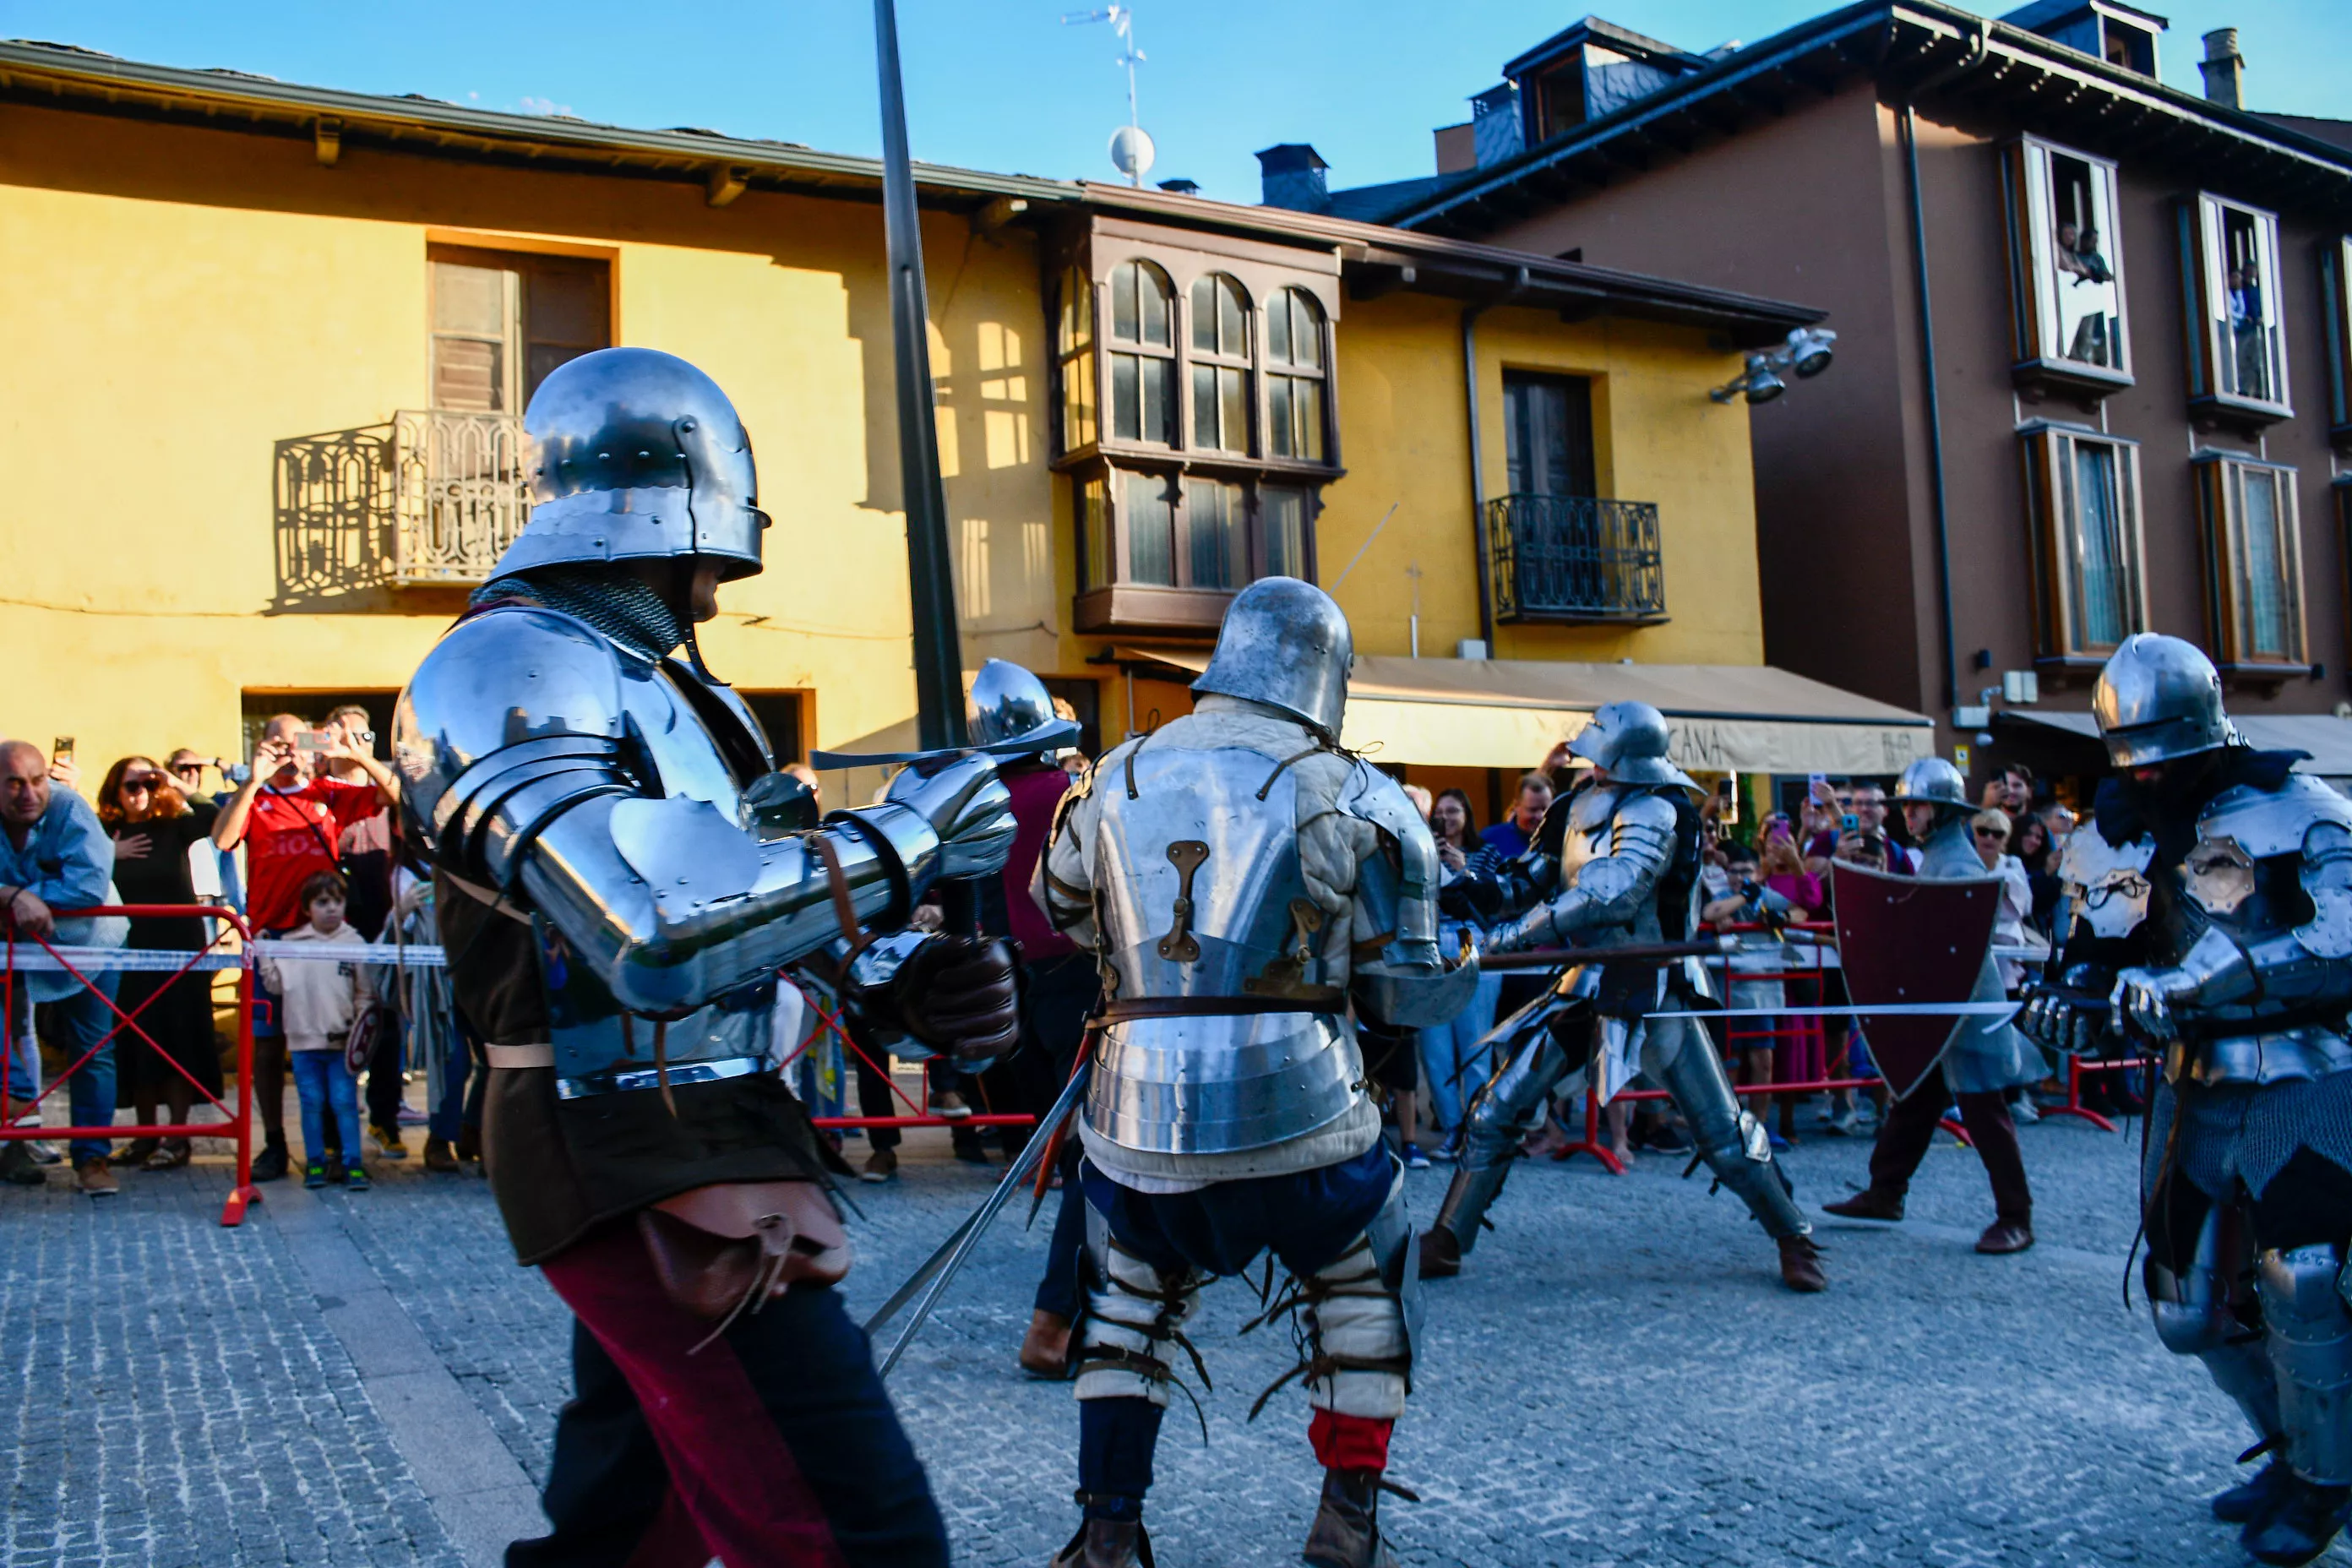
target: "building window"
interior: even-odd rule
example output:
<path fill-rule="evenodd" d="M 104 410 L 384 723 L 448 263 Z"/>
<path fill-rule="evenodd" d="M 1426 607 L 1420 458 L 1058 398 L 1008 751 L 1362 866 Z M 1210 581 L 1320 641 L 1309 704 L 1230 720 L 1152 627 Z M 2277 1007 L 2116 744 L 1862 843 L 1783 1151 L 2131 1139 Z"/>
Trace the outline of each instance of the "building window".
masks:
<path fill-rule="evenodd" d="M 1265 486 L 1259 491 L 1265 574 L 1305 578 L 1308 574 L 1307 545 L 1314 492 L 1304 488 Z"/>
<path fill-rule="evenodd" d="M 2115 167 L 2104 161 L 2028 139 L 2011 145 L 2004 171 L 2009 199 L 2017 373 L 2021 382 L 2045 378 L 2093 392 L 2129 383 L 2125 295 L 2115 222 L 2116 186 Z"/>
<path fill-rule="evenodd" d="M 1165 273 L 1149 261 L 1122 262 L 1110 275 L 1111 329 L 1108 334 L 1113 437 L 1170 447 L 1175 443 L 1174 425 L 1176 358 L 1173 333 L 1172 292 Z"/>
<path fill-rule="evenodd" d="M 1321 309 L 1304 290 L 1294 288 L 1280 290 L 1268 302 L 1266 317 L 1269 452 L 1273 457 L 1322 462 L 1325 447 L 1325 381 L 1327 364 Z"/>
<path fill-rule="evenodd" d="M 1507 485 L 1511 494 L 1591 497 L 1598 495 L 1590 381 L 1584 377 L 1504 374 Z"/>
<path fill-rule="evenodd" d="M 2322 247 L 2321 263 L 2332 441 L 2340 448 L 2352 447 L 2352 237 L 2339 237 Z"/>
<path fill-rule="evenodd" d="M 610 276 L 607 263 L 598 258 L 500 252 L 436 245 L 428 249 L 431 291 L 431 393 L 433 408 L 464 412 L 520 414 L 547 374 L 572 357 L 610 345 Z"/>
<path fill-rule="evenodd" d="M 1249 446 L 1249 303 L 1239 284 L 1228 276 L 1213 273 L 1195 280 L 1191 290 L 1191 348 L 1193 447 L 1244 453 Z"/>
<path fill-rule="evenodd" d="M 2299 671 L 2307 667 L 2302 569 L 2294 468 L 2210 453 L 2196 459 L 2200 528 L 2204 545 L 2214 648 L 2224 668 L 2271 666 Z"/>
<path fill-rule="evenodd" d="M 2137 444 L 2064 426 L 2039 426 L 2021 431 L 2026 480 L 2038 566 L 2036 594 L 2042 656 L 2061 661 L 2102 659 L 2130 635 L 2147 627 Z"/>
<path fill-rule="evenodd" d="M 1238 483 L 1192 477 L 1183 484 L 1183 513 L 1181 522 L 1186 587 L 1236 590 L 1249 580 L 1245 534 L 1246 514 L 1244 487 Z"/>
<path fill-rule="evenodd" d="M 2281 324 L 2277 221 L 2273 215 L 2210 195 L 2201 195 L 2181 207 L 2183 266 L 2191 342 L 2188 357 L 2192 404 L 2210 412 L 2257 424 L 2289 416 L 2284 342 Z"/>
<path fill-rule="evenodd" d="M 1116 576 L 1110 555 L 1110 531 L 1105 480 L 1098 474 L 1082 478 L 1076 482 L 1075 503 L 1080 542 L 1080 591 L 1108 586 Z"/>
<path fill-rule="evenodd" d="M 1062 403 L 1062 447 L 1066 453 L 1094 445 L 1097 438 L 1097 371 L 1094 352 L 1094 302 L 1092 287 L 1084 272 L 1075 266 L 1066 269 L 1059 281 L 1056 349 Z"/>

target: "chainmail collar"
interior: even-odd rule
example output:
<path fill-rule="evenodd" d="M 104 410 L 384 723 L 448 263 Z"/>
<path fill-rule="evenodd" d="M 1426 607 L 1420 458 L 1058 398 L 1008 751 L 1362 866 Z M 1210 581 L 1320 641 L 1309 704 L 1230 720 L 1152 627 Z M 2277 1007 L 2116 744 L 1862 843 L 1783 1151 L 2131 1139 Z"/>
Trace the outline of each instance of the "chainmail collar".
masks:
<path fill-rule="evenodd" d="M 626 648 L 651 660 L 660 661 L 688 638 L 681 618 L 662 596 L 633 573 L 599 565 L 548 566 L 494 579 L 470 595 L 469 609 L 479 610 L 499 603 L 529 601 L 579 619 Z"/>

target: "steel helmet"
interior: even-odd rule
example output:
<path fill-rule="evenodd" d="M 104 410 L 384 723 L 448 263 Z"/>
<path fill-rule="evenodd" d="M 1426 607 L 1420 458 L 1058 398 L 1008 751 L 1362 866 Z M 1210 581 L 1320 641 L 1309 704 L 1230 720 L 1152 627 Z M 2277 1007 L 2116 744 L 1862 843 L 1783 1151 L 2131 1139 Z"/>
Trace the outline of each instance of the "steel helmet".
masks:
<path fill-rule="evenodd" d="M 1630 783 L 1678 784 L 1693 788 L 1699 786 L 1668 760 L 1671 734 L 1664 716 L 1652 705 L 1636 700 L 1620 700 L 1602 705 L 1567 744 L 1568 752 L 1607 770 L 1611 780 Z"/>
<path fill-rule="evenodd" d="M 1257 701 L 1294 715 L 1336 743 L 1340 734 L 1348 677 L 1353 659 L 1351 633 L 1345 616 L 1330 596 L 1316 586 L 1295 578 L 1279 576 L 1259 579 L 1236 595 L 1227 609 L 1209 666 L 1190 689 L 1195 693 L 1225 695 Z"/>
<path fill-rule="evenodd" d="M 1923 804 L 1944 807 L 1970 809 L 1970 803 L 1966 799 L 1965 781 L 1956 766 L 1941 757 L 1930 756 L 1915 760 L 1906 767 L 1890 799 L 1895 805 Z"/>
<path fill-rule="evenodd" d="M 529 523 L 498 562 L 493 576 L 558 563 L 706 556 L 720 561 L 723 579 L 747 577 L 761 570 L 761 532 L 770 520 L 757 506 L 755 465 L 748 434 L 729 398 L 707 374 L 682 358 L 645 348 L 614 348 L 586 353 L 558 366 L 540 385 L 524 415 L 533 502 Z"/>
<path fill-rule="evenodd" d="M 1051 695 L 1038 676 L 1013 662 L 991 658 L 975 676 L 967 703 L 967 731 L 972 745 L 994 749 L 998 754 L 1012 754 L 1014 743 L 1033 742 L 1036 753 L 1050 753 L 1069 743 L 1079 733 L 1076 722 L 1057 716 Z"/>
<path fill-rule="evenodd" d="M 2094 689 L 2093 709 L 2115 766 L 2143 766 L 2242 742 L 2224 710 L 2219 674 L 2211 662 L 2195 645 L 2170 636 L 2142 633 L 2128 637 L 2106 662 Z"/>

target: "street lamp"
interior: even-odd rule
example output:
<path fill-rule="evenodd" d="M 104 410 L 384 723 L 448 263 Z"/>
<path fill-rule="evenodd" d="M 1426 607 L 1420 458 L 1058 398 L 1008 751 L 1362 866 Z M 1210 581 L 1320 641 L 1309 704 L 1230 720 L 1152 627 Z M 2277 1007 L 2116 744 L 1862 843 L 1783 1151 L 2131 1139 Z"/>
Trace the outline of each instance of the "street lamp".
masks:
<path fill-rule="evenodd" d="M 1800 379 L 1811 379 L 1827 370 L 1832 363 L 1836 331 L 1823 328 L 1796 328 L 1790 332 L 1782 345 L 1768 352 L 1748 354 L 1743 374 L 1708 394 L 1712 400 L 1724 405 L 1743 395 L 1750 405 L 1772 401 L 1787 390 L 1781 372 L 1792 372 Z"/>

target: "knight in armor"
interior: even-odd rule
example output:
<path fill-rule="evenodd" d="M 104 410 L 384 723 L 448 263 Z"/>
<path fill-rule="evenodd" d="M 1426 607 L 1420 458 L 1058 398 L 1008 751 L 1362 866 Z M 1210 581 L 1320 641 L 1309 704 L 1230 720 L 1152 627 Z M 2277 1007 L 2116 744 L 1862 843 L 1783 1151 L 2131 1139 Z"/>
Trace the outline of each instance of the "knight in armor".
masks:
<path fill-rule="evenodd" d="M 2216 1518 L 2242 1527 L 2243 1546 L 2263 1563 L 2302 1564 L 2323 1552 L 2343 1524 L 2352 1492 L 2352 1321 L 2345 1265 L 2352 1230 L 2352 802 L 2291 767 L 2304 753 L 2252 750 L 2226 717 L 2215 667 L 2189 642 L 2147 633 L 2129 637 L 2105 665 L 2093 706 L 2116 770 L 2063 852 L 2060 975 L 2029 995 L 2025 1027 L 2051 1048 L 2078 1053 L 2116 1045 L 2161 1058 L 2141 1191 L 2147 1251 L 2143 1278 L 2159 1340 L 2175 1353 L 2197 1356 L 2248 1420 L 2263 1469 L 2212 1500 Z"/>
<path fill-rule="evenodd" d="M 1437 852 L 1419 812 L 1391 779 L 1338 748 L 1352 640 L 1339 606 L 1312 584 L 1280 576 L 1254 583 L 1230 606 L 1192 713 L 1108 751 L 1065 799 L 1034 886 L 1040 907 L 1100 959 L 1108 996 L 1079 1122 L 1088 1223 L 1087 1315 L 1077 1340 L 1080 1523 L 1055 1568 L 1117 1568 L 1150 1559 L 1141 1519 L 1161 1416 L 1178 1384 L 1178 1352 L 1201 1370 L 1183 1329 L 1205 1279 L 1237 1274 L 1270 1250 L 1293 1279 L 1265 1320 L 1291 1320 L 1309 1403 L 1309 1438 L 1326 1478 L 1304 1560 L 1330 1568 L 1394 1563 L 1376 1518 L 1391 1434 L 1412 1385 L 1413 1297 L 1401 1166 L 1383 1142 L 1349 1011 L 1395 1026 L 1439 1022 L 1466 1003 L 1478 977 L 1475 962 L 1448 965 L 1436 943 Z"/>
<path fill-rule="evenodd" d="M 806 785 L 781 773 L 744 702 L 703 668 L 691 626 L 714 614 L 718 584 L 760 571 L 763 529 L 748 435 L 721 389 L 686 361 L 640 348 L 574 358 L 547 376 L 526 413 L 535 508 L 488 584 L 418 668 L 397 707 L 395 754 L 408 832 L 432 857 L 438 921 L 456 1002 L 487 1044 L 486 1167 L 513 1246 L 574 1312 L 574 1396 L 560 1414 L 544 1500 L 551 1532 L 509 1549 L 512 1568 L 631 1562 L 943 1565 L 947 1544 L 926 1480 L 834 1289 L 848 1261 L 814 1130 L 774 1070 L 779 967 L 824 962 L 859 1005 L 974 1066 L 1006 1049 L 1013 1032 L 1012 958 L 1000 943 L 896 931 L 934 880 L 997 872 L 1013 833 L 1003 789 L 987 761 L 969 756 L 898 774 L 879 804 L 817 821 Z"/>
<path fill-rule="evenodd" d="M 1996 1216 L 1975 1243 L 1978 1253 L 2006 1256 L 2032 1247 L 2032 1196 L 2015 1123 L 2006 1102 L 2006 1091 L 2041 1080 L 2050 1070 L 2042 1056 L 2010 1024 L 1972 1017 L 1958 1021 L 1937 1070 L 1888 1109 L 1872 1152 L 1868 1186 L 1850 1197 L 1824 1205 L 1823 1212 L 1849 1218 L 1897 1222 L 1904 1217 L 1908 1184 L 1929 1149 L 1947 1106 L 1955 1105 L 1990 1180 Z M 1927 879 L 1985 879 L 1989 874 L 1974 842 L 1971 820 L 1976 816 L 1957 767 L 1939 757 L 1916 759 L 1902 773 L 1894 796 L 1920 857 L 1920 876 Z M 1987 952 L 1969 1000 L 1999 1003 L 2008 996 L 1995 959 Z"/>
<path fill-rule="evenodd" d="M 1556 799 L 1526 853 L 1461 892 L 1485 913 L 1507 916 L 1481 946 L 1487 952 L 1571 946 L 1593 949 L 1594 961 L 1570 966 L 1550 990 L 1503 1022 L 1489 1037 L 1501 1065 L 1469 1107 L 1459 1166 L 1421 1252 L 1421 1273 L 1431 1278 L 1458 1274 L 1525 1139 L 1538 1127 L 1553 1095 L 1591 1083 L 1593 1061 L 1604 1055 L 1666 1089 L 1690 1126 L 1698 1153 L 1776 1241 L 1783 1280 L 1796 1291 L 1820 1291 L 1827 1285 L 1809 1226 L 1772 1157 L 1766 1129 L 1738 1103 L 1712 1040 L 1693 1020 L 1644 1016 L 1711 1005 L 1712 987 L 1697 957 L 1669 966 L 1607 963 L 1609 948 L 1691 941 L 1698 934 L 1699 786 L 1668 760 L 1670 733 L 1662 714 L 1645 702 L 1607 703 L 1567 745 L 1570 752 L 1591 764 L 1573 789 Z"/>

